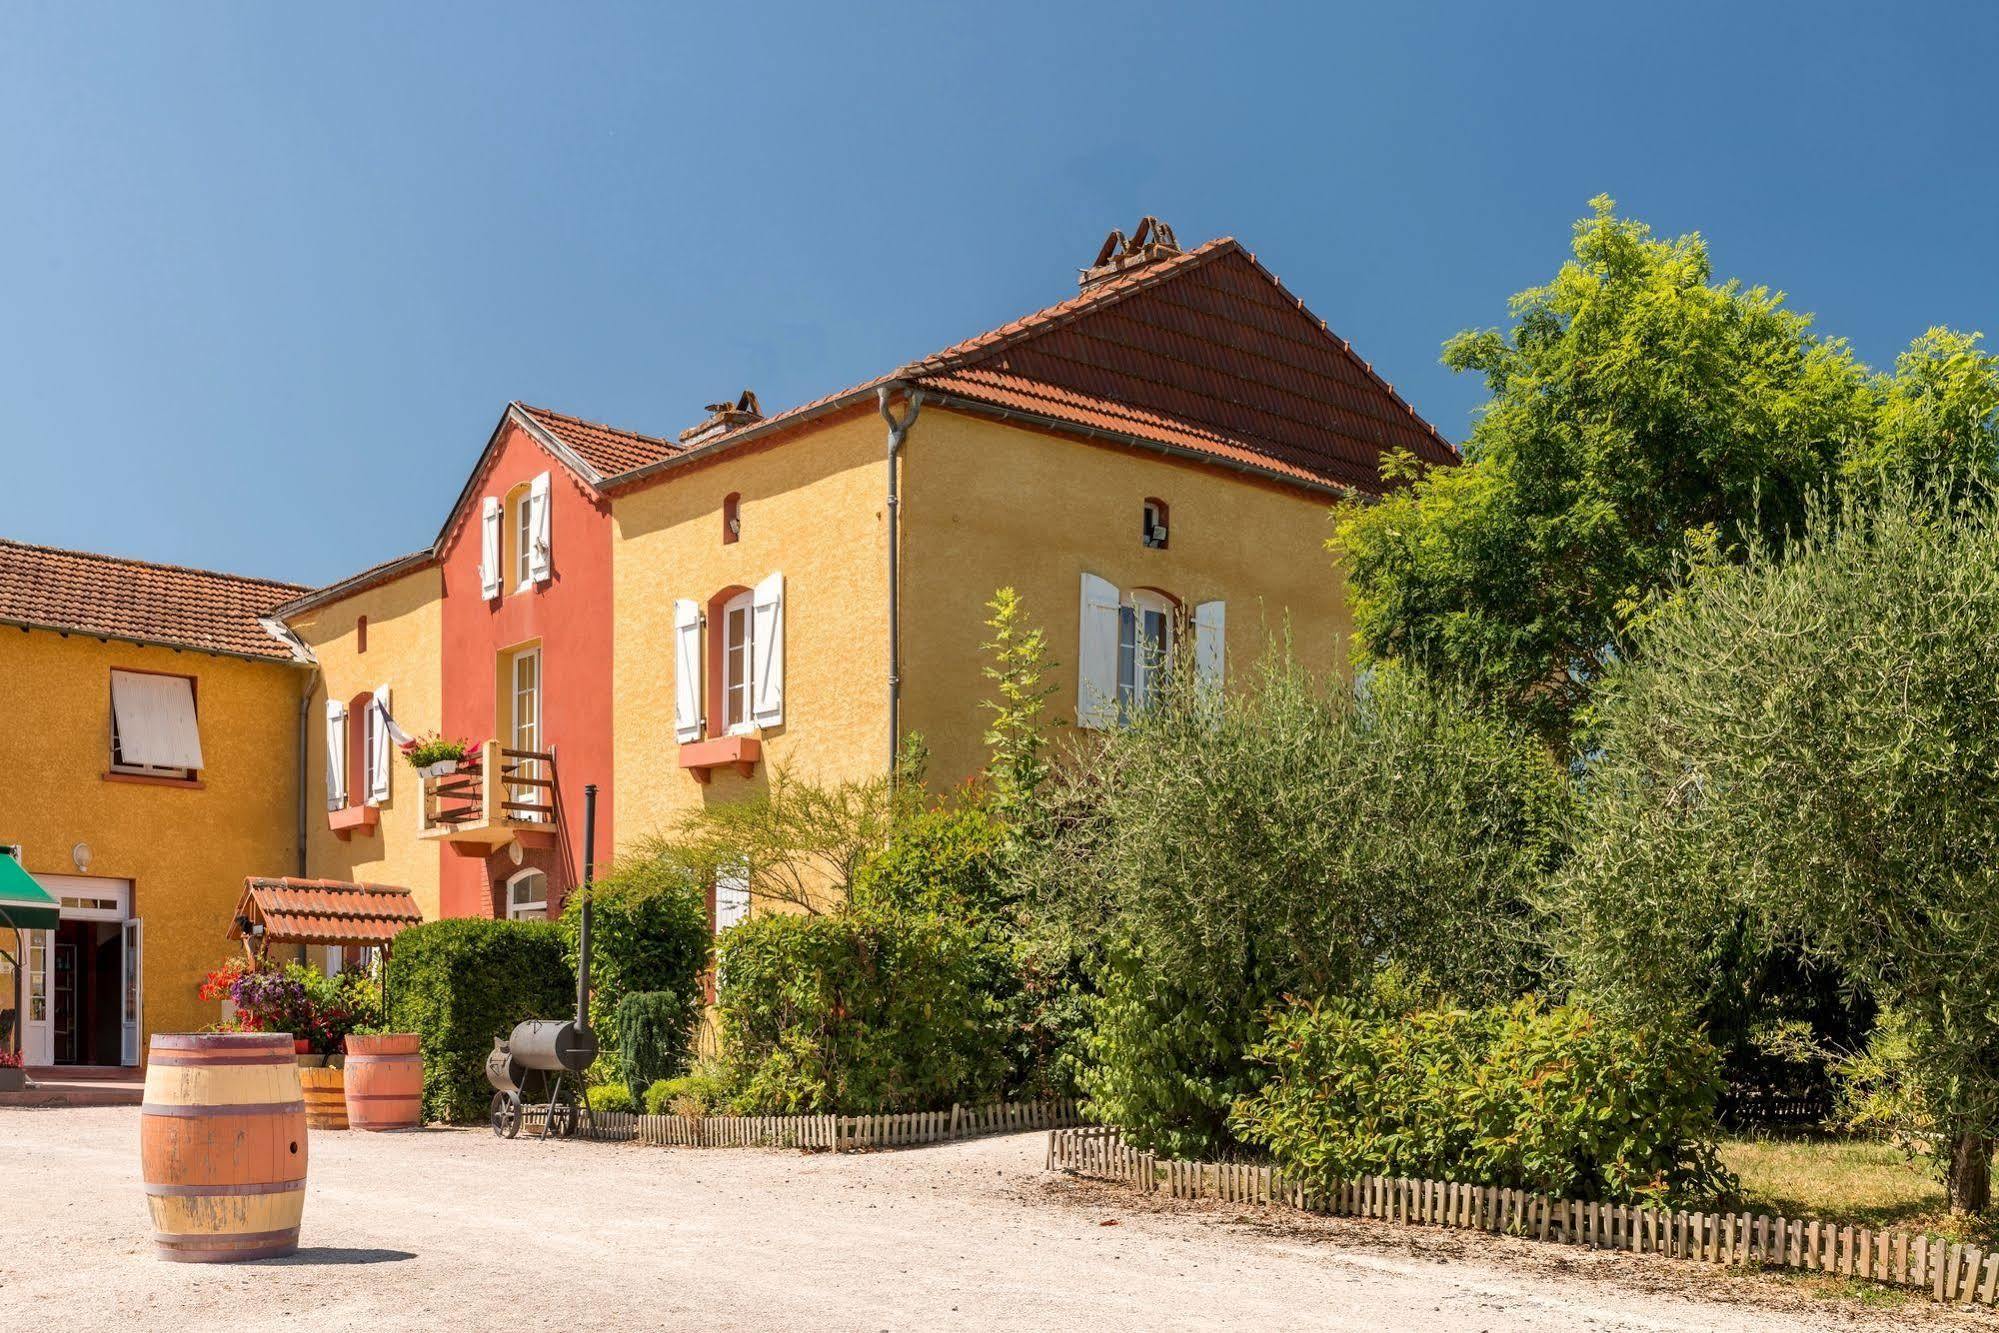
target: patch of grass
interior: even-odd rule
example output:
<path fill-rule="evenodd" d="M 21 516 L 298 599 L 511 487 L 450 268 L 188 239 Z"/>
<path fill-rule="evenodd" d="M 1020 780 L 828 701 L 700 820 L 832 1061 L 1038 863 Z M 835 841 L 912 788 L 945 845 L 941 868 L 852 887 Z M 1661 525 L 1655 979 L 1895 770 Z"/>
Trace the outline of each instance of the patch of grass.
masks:
<path fill-rule="evenodd" d="M 1969 1222 L 1950 1217 L 1943 1187 L 1922 1162 L 1912 1162 L 1899 1149 L 1880 1141 L 1823 1137 L 1759 1138 L 1725 1139 L 1720 1150 L 1724 1162 L 1741 1180 L 1740 1194 L 1730 1206 L 1792 1218 L 1809 1217 L 1838 1224 L 1919 1230 L 1953 1239 L 1989 1243 L 1999 1232 L 1999 1220 L 1987 1218 Z"/>

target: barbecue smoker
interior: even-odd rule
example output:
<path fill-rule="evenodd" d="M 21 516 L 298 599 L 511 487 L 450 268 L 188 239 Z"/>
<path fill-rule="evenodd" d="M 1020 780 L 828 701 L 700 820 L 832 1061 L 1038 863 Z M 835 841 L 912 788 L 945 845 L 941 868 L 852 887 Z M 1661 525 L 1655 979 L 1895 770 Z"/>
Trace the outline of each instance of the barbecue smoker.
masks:
<path fill-rule="evenodd" d="M 589 1025 L 588 1008 L 591 952 L 591 890 L 594 874 L 594 819 L 597 788 L 593 783 L 585 787 L 585 845 L 576 1004 L 574 1019 L 529 1019 L 516 1025 L 507 1041 L 496 1039 L 485 1065 L 486 1077 L 495 1090 L 491 1105 L 491 1124 L 496 1136 L 515 1138 L 528 1110 L 544 1111 L 541 1137 L 572 1137 L 581 1122 L 595 1126 L 583 1089 L 585 1072 L 598 1055 L 598 1042 Z M 539 1095 L 530 1103 L 525 1095 L 532 1085 Z"/>

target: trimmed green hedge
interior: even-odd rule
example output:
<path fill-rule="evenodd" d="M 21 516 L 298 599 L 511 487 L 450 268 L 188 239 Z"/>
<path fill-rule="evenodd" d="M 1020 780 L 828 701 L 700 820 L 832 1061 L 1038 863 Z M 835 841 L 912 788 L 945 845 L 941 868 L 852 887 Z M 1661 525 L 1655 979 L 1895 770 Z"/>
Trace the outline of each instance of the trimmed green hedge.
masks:
<path fill-rule="evenodd" d="M 1268 1148 L 1277 1162 L 1322 1191 L 1366 1173 L 1522 1189 L 1569 1198 L 1685 1204 L 1709 1202 L 1733 1186 L 1716 1153 L 1715 1104 L 1720 1085 L 1718 1056 L 1696 1030 L 1683 1026 L 1647 1031 L 1614 1024 L 1578 1007 L 1548 1007 L 1530 996 L 1505 1007 L 1421 1009 L 1403 1014 L 1354 1002 L 1295 1003 L 1276 1014 L 1252 1058 L 1270 1074 L 1267 1083 L 1235 1104 L 1234 1127 L 1245 1141 Z"/>
<path fill-rule="evenodd" d="M 993 947 L 982 932 L 938 915 L 851 909 L 820 917 L 781 913 L 755 917 L 727 932 L 720 944 L 722 1042 L 737 1111 L 747 1114 L 806 1112 L 874 1113 L 924 1109 L 996 1096 L 1005 1078 L 1004 1010 L 985 985 L 994 965 Z"/>
<path fill-rule="evenodd" d="M 469 919 L 452 919 L 414 926 L 395 938 L 386 972 L 392 1028 L 419 1034 L 424 1062 L 423 1112 L 426 1119 L 465 1123 L 486 1117 L 492 1095 L 482 1069 L 495 1037 L 504 1038 L 520 1020 L 563 1016 L 573 1013 L 575 978 L 565 959 L 562 931 L 551 922 Z"/>
<path fill-rule="evenodd" d="M 703 1006 L 702 979 L 711 951 L 704 883 L 671 854 L 627 857 L 614 862 L 593 886 L 591 1018 L 603 1052 L 604 1078 L 616 1077 L 632 1089 L 635 1097 L 651 1082 L 684 1069 L 688 1035 Z M 636 992 L 658 995 L 649 1011 L 665 1049 L 650 1049 L 643 1057 L 647 1069 L 637 1072 L 625 1061 L 621 1003 Z M 577 966 L 581 894 L 571 894 L 560 921 L 569 968 Z M 677 1047 L 666 1034 L 677 1029 L 682 1035 Z"/>

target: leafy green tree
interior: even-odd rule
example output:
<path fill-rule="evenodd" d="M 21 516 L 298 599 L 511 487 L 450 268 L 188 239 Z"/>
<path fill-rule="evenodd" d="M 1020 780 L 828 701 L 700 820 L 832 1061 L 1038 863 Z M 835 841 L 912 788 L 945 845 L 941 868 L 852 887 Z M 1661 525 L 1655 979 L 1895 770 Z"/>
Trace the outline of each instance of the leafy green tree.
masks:
<path fill-rule="evenodd" d="M 1004 815 L 1017 815 L 1045 781 L 1050 771 L 1046 755 L 1047 729 L 1060 723 L 1047 714 L 1047 700 L 1057 692 L 1043 630 L 1029 623 L 1023 602 L 1011 586 L 998 589 L 987 606 L 993 615 L 985 622 L 993 637 L 982 645 L 989 659 L 982 672 L 994 687 L 994 697 L 981 703 L 991 716 L 982 741 L 992 751 L 986 775 L 992 787 L 995 806 Z"/>
<path fill-rule="evenodd" d="M 706 883 L 699 869 L 672 851 L 656 848 L 620 856 L 593 884 L 591 1020 L 604 1052 L 608 1072 L 625 1078 L 631 1071 L 623 1052 L 624 1027 L 618 1018 L 622 1002 L 629 994 L 654 994 L 650 1015 L 682 1034 L 672 1057 L 682 1061 L 703 1002 L 701 978 L 709 959 L 712 942 L 707 918 Z M 560 919 L 565 945 L 565 961 L 572 970 L 578 966 L 582 893 L 570 894 Z"/>
<path fill-rule="evenodd" d="M 1989 483 L 1999 476 L 1999 356 L 1980 350 L 1981 335 L 1932 327 L 1898 358 L 1895 374 L 1876 377 L 1875 392 L 1877 408 L 1872 430 L 1845 458 L 1842 471 L 1849 480 L 1870 488 L 1904 481 L 1961 488 Z"/>
<path fill-rule="evenodd" d="M 1445 364 L 1484 376 L 1491 395 L 1465 446 L 1465 464 L 1418 473 L 1412 459 L 1394 464 L 1411 483 L 1376 504 L 1345 509 L 1332 544 L 1345 565 L 1362 661 L 1403 661 L 1472 685 L 1558 745 L 1567 744 L 1575 713 L 1612 659 L 1634 606 L 1671 578 L 1689 533 L 1706 529 L 1730 552 L 1758 533 L 1780 534 L 1800 522 L 1806 492 L 1829 477 L 1875 416 L 1868 379 L 1843 342 L 1816 337 L 1808 319 L 1766 288 L 1714 281 L 1706 244 L 1698 234 L 1662 241 L 1600 197 L 1574 231 L 1573 255 L 1548 283 L 1512 298 L 1512 328 L 1464 332 L 1445 345 Z"/>
<path fill-rule="evenodd" d="M 1904 480 L 1875 500 L 1820 504 L 1783 557 L 1757 549 L 1743 565 L 1706 560 L 1636 630 L 1633 655 L 1604 679 L 1584 814 L 1562 888 L 1565 947 L 1584 993 L 1639 1014 L 1695 1013 L 1710 981 L 1713 956 L 1739 933 L 1835 966 L 1894 1014 L 1893 1096 L 1875 1102 L 1921 1109 L 1921 1122 L 1901 1126 L 1932 1144 L 1954 1209 L 1973 1212 L 1989 1205 L 1991 1140 L 1999 1130 L 1999 611 L 1999 514 L 1982 494 L 1951 502 Z"/>
<path fill-rule="evenodd" d="M 1567 783 L 1545 751 L 1519 730 L 1404 672 L 1383 669 L 1360 687 L 1308 678 L 1280 644 L 1271 646 L 1243 687 L 1217 699 L 1193 686 L 1193 672 L 1176 672 L 1161 701 L 1061 764 L 1044 797 L 1047 839 L 1019 863 L 1045 916 L 1085 944 L 1101 984 L 1084 1083 L 1101 1117 L 1127 1126 L 1145 1143 L 1180 1153 L 1205 1152 L 1229 1144 L 1228 1109 L 1257 1077 L 1246 1056 L 1268 1007 L 1288 993 L 1314 997 L 1350 994 L 1391 961 L 1469 999 L 1510 998 L 1536 976 L 1541 955 L 1527 898 L 1556 850 Z"/>

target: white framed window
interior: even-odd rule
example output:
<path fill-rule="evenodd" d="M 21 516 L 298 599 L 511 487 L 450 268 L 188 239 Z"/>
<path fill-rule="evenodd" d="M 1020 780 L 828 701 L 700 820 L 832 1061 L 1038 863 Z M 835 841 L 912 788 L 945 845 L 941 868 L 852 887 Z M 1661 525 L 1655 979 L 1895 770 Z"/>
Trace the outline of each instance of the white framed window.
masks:
<path fill-rule="evenodd" d="M 755 641 L 754 593 L 744 592 L 730 599 L 722 608 L 722 707 L 724 731 L 728 734 L 740 734 L 754 729 L 753 692 Z"/>
<path fill-rule="evenodd" d="M 527 591 L 532 586 L 533 578 L 534 509 L 529 486 L 520 486 L 508 495 L 512 560 L 510 569 L 513 592 Z"/>
<path fill-rule="evenodd" d="M 203 765 L 192 677 L 115 670 L 111 671 L 111 770 L 121 773 L 191 779 Z"/>
<path fill-rule="evenodd" d="M 1171 665 L 1175 607 L 1166 597 L 1146 590 L 1135 590 L 1119 609 L 1117 698 L 1120 719 L 1127 719 L 1149 706 Z"/>
<path fill-rule="evenodd" d="M 510 722 L 511 748 L 523 752 L 540 752 L 543 702 L 542 657 L 539 647 L 516 651 L 511 660 Z M 509 788 L 512 802 L 548 804 L 543 797 L 546 788 L 523 785 Z M 541 762 L 536 759 L 513 760 L 520 778 L 539 780 L 544 778 Z M 541 820 L 541 816 L 518 812 L 508 812 L 519 817 Z"/>
<path fill-rule="evenodd" d="M 547 876 L 538 869 L 528 868 L 517 872 L 506 881 L 507 896 L 506 911 L 508 919 L 521 920 L 545 920 L 548 916 Z"/>

